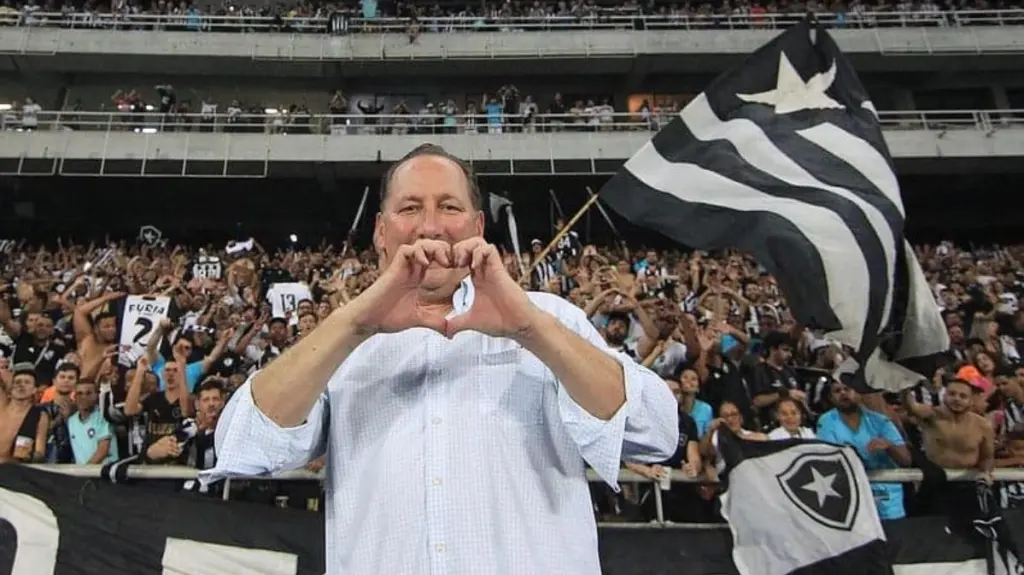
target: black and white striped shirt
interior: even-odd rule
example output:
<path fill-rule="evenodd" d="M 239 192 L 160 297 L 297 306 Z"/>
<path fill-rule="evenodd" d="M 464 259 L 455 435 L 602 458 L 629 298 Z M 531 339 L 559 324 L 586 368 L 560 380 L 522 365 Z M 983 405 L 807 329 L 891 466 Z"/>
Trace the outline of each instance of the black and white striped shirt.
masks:
<path fill-rule="evenodd" d="M 1007 396 L 1003 409 L 1003 418 L 998 431 L 1000 435 L 1004 436 L 1024 421 L 1024 406 Z M 1024 501 L 1024 482 L 1002 482 L 999 487 L 999 501 L 1002 508 L 1011 508 L 1020 506 Z"/>

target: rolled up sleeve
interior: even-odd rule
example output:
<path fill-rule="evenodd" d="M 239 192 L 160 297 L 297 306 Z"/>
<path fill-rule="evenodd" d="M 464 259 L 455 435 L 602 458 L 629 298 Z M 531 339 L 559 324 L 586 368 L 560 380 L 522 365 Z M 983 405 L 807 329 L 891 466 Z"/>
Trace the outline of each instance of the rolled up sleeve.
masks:
<path fill-rule="evenodd" d="M 199 475 L 207 483 L 228 477 L 251 476 L 265 476 L 300 467 L 323 453 L 326 446 L 327 416 L 329 412 L 326 392 L 315 403 L 306 421 L 302 425 L 291 428 L 281 427 L 267 417 L 256 405 L 252 397 L 251 378 L 235 392 L 221 414 L 215 433 L 215 445 L 217 457 L 216 467 Z"/>
<path fill-rule="evenodd" d="M 584 459 L 607 484 L 617 491 L 619 470 L 623 460 L 650 463 L 656 463 L 670 458 L 676 451 L 679 436 L 677 404 L 669 388 L 658 375 L 624 355 L 609 348 L 599 333 L 577 307 L 570 317 L 562 320 L 568 327 L 597 347 L 615 358 L 623 369 L 625 388 L 625 402 L 609 420 L 603 420 L 592 415 L 575 402 L 563 386 L 559 384 L 559 411 L 562 420 Z"/>

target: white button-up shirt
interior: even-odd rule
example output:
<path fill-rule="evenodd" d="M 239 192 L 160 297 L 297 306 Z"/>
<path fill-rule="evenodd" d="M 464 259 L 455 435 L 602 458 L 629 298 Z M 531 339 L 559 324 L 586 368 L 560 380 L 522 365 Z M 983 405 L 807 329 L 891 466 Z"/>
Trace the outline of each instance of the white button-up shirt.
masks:
<path fill-rule="evenodd" d="M 597 532 L 585 470 L 585 461 L 616 490 L 620 461 L 659 462 L 672 456 L 678 441 L 677 407 L 671 393 L 660 377 L 626 357 L 608 350 L 624 365 L 626 403 L 608 422 L 590 415 L 574 401 L 546 366 L 514 341 L 466 331 L 449 340 L 432 330 L 418 328 L 370 338 L 357 348 L 336 371 L 302 427 L 283 428 L 270 421 L 253 403 L 249 382 L 240 387 L 224 410 L 216 431 L 217 465 L 203 479 L 270 474 L 299 467 L 327 452 L 326 571 L 328 575 L 428 574 L 433 575 L 600 575 Z M 607 350 L 605 342 L 580 309 L 554 295 L 529 292 L 532 302 L 593 344 Z M 467 281 L 454 296 L 455 314 L 471 305 L 473 286 Z"/>

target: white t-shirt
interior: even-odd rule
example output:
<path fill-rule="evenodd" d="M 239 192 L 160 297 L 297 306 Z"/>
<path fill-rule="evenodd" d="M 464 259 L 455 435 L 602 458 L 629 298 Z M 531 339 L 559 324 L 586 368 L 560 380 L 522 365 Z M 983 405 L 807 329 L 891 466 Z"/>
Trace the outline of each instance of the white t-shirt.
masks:
<path fill-rule="evenodd" d="M 30 128 L 34 128 L 38 126 L 38 114 L 42 111 L 42 107 L 35 103 L 23 105 L 21 118 L 23 127 Z"/>
<path fill-rule="evenodd" d="M 311 293 L 307 285 L 301 282 L 283 282 L 272 284 L 268 290 L 266 296 L 266 300 L 271 304 L 273 317 L 278 318 L 287 318 L 288 314 L 295 311 L 299 302 L 305 299 L 312 299 Z M 290 323 L 297 323 L 298 317 L 292 317 Z"/>
<path fill-rule="evenodd" d="M 687 353 L 687 346 L 677 341 L 671 341 L 665 348 L 659 356 L 654 361 L 650 367 L 650 369 L 663 378 L 672 377 L 677 369 L 681 365 L 686 361 Z"/>

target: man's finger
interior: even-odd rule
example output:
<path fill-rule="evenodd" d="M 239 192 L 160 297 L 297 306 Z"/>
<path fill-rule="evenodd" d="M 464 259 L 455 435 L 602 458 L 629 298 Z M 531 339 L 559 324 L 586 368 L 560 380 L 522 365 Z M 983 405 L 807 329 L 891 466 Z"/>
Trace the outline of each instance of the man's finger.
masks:
<path fill-rule="evenodd" d="M 440 264 L 445 267 L 451 267 L 451 246 L 445 242 L 430 240 L 426 240 L 421 243 L 424 251 L 432 261 Z"/>
<path fill-rule="evenodd" d="M 409 263 L 413 263 L 424 267 L 429 266 L 430 262 L 423 246 L 417 244 L 412 247 Z"/>
<path fill-rule="evenodd" d="M 420 317 L 418 323 L 418 327 L 422 327 L 433 330 L 447 337 L 448 337 L 448 322 L 445 318 L 434 315 L 424 317 Z"/>
<path fill-rule="evenodd" d="M 485 247 L 479 247 L 474 249 L 472 253 L 472 258 L 471 262 L 470 267 L 474 271 L 482 269 L 483 264 L 486 258 Z"/>

